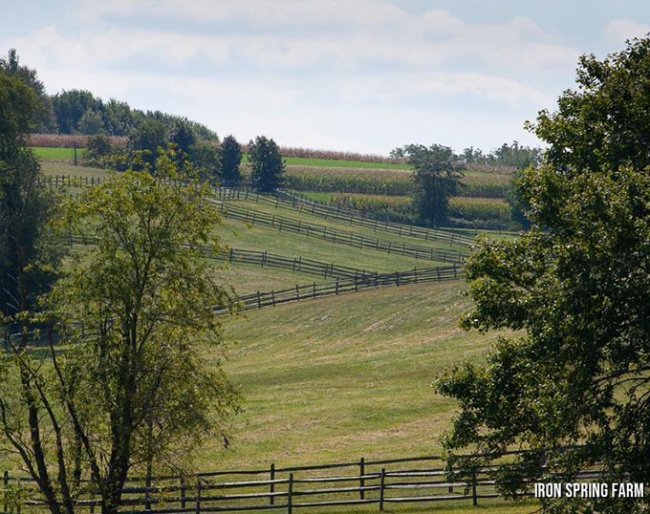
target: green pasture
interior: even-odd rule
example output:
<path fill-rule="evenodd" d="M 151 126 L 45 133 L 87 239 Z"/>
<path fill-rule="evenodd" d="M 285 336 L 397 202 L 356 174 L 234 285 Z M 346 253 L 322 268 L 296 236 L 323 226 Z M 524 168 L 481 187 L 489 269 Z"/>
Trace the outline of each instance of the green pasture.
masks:
<path fill-rule="evenodd" d="M 468 246 L 457 243 L 453 244 L 436 240 L 429 240 L 408 236 L 408 226 L 406 226 L 403 235 L 381 231 L 382 222 L 379 222 L 377 231 L 373 226 L 363 226 L 356 224 L 351 224 L 343 220 L 332 218 L 325 218 L 315 214 L 311 214 L 307 209 L 296 208 L 287 203 L 280 203 L 276 206 L 265 202 L 256 202 L 254 198 L 249 200 L 233 201 L 227 200 L 223 202 L 226 208 L 230 205 L 243 209 L 247 209 L 301 222 L 354 233 L 372 238 L 393 241 L 398 245 L 404 243 L 429 248 L 443 249 L 452 251 L 461 249 L 466 251 Z M 455 232 L 442 229 L 438 231 L 447 238 L 453 236 Z"/>
<path fill-rule="evenodd" d="M 384 508 L 383 512 L 387 514 L 421 514 L 426 513 L 447 514 L 539 514 L 539 504 L 532 500 L 517 502 L 490 499 L 484 500 L 476 507 L 472 507 L 470 502 L 449 502 L 425 503 L 421 505 L 414 504 L 400 505 L 389 505 Z M 375 514 L 379 512 L 377 505 L 363 507 L 349 506 L 342 510 L 334 508 L 310 509 L 304 511 L 313 514 L 346 514 L 350 513 L 361 514 Z"/>
<path fill-rule="evenodd" d="M 225 450 L 215 438 L 202 448 L 196 463 L 199 470 L 262 469 L 273 463 L 279 467 L 349 462 L 363 458 L 374 460 L 442 454 L 441 438 L 449 426 L 457 405 L 451 400 L 435 394 L 431 383 L 447 370 L 466 360 L 482 362 L 498 334 L 462 331 L 458 326 L 458 318 L 470 308 L 463 281 L 385 288 L 287 304 L 244 313 L 233 319 L 224 318 L 225 356 L 221 348 L 206 348 L 205 359 L 222 362 L 230 379 L 240 387 L 245 411 L 228 422 L 230 446 Z M 214 231 L 223 245 L 371 270 L 388 272 L 443 264 L 342 245 L 227 219 Z M 242 294 L 321 281 L 316 276 L 248 265 L 215 263 L 214 274 Z M 477 508 L 463 502 L 399 506 L 388 505 L 384 512 L 415 513 L 419 512 L 509 514 L 535 511 L 536 503 L 513 504 L 499 500 L 482 500 Z M 244 206 L 321 225 L 424 246 L 438 243 L 382 233 L 265 204 L 237 202 Z M 62 161 L 43 160 L 43 171 L 49 175 L 104 176 L 105 171 L 72 166 Z M 378 512 L 378 506 L 312 509 L 313 513 Z"/>
<path fill-rule="evenodd" d="M 431 384 L 444 370 L 467 359 L 481 361 L 496 336 L 462 331 L 457 325 L 458 318 L 469 308 L 462 282 L 387 288 L 295 303 L 249 312 L 244 317 L 225 322 L 225 336 L 229 349 L 225 367 L 231 378 L 240 385 L 245 399 L 245 413 L 234 420 L 231 449 L 223 450 L 215 446 L 205 452 L 205 460 L 199 463 L 202 468 L 264 467 L 272 463 L 281 466 L 344 462 L 364 457 L 375 460 L 409 456 L 436 455 L 442 453 L 441 437 L 448 426 L 455 407 L 453 402 L 434 393 Z"/>
<path fill-rule="evenodd" d="M 71 148 L 55 147 L 33 147 L 32 149 L 37 157 L 42 159 L 72 162 L 74 159 L 75 149 Z M 77 148 L 76 150 L 79 161 L 82 159 L 85 148 Z"/>

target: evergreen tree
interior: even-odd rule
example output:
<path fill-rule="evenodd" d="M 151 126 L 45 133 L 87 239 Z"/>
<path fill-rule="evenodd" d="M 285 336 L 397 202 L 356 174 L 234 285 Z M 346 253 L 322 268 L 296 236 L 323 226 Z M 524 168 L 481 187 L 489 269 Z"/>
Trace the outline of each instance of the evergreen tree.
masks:
<path fill-rule="evenodd" d="M 240 145 L 234 136 L 228 134 L 224 139 L 220 147 L 220 178 L 225 185 L 238 185 L 241 180 L 241 173 L 240 166 L 242 158 L 242 150 Z"/>
<path fill-rule="evenodd" d="M 253 188 L 258 192 L 267 193 L 271 193 L 281 186 L 285 169 L 285 164 L 282 158 L 279 148 L 273 139 L 266 138 L 265 136 L 258 136 L 255 140 L 250 142 L 248 146 L 249 158 L 251 165 L 251 180 Z"/>

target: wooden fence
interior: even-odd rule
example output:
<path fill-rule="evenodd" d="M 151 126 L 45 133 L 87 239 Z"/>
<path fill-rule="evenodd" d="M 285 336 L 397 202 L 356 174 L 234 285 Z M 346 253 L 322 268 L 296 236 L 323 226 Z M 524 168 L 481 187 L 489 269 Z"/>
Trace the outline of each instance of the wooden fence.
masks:
<path fill-rule="evenodd" d="M 402 255 L 418 259 L 454 263 L 460 263 L 470 254 L 466 251 L 461 249 L 456 251 L 427 247 L 370 237 L 352 232 L 336 229 L 321 225 L 310 224 L 252 209 L 246 209 L 228 204 L 212 201 L 217 206 L 224 217 L 241 221 L 254 225 L 268 226 L 279 230 L 299 234 L 327 241 L 332 243 L 373 250 L 391 254 Z"/>
<path fill-rule="evenodd" d="M 418 259 L 452 263 L 461 263 L 470 253 L 465 249 L 455 251 L 426 247 L 369 237 L 363 235 L 331 228 L 324 226 L 305 223 L 255 210 L 240 208 L 212 200 L 208 201 L 218 207 L 223 216 L 255 225 L 268 226 L 277 229 L 321 239 L 334 243 L 384 252 L 408 256 Z M 43 178 L 49 186 L 60 187 L 80 188 L 102 184 L 103 179 L 98 177 L 85 177 L 56 176 Z M 170 183 L 179 183 L 183 182 L 169 179 Z M 404 236 L 408 235 L 404 229 Z"/>
<path fill-rule="evenodd" d="M 205 245 L 203 253 L 206 258 L 229 263 L 265 267 L 271 267 L 309 274 L 325 278 L 347 278 L 362 277 L 376 273 L 368 270 L 343 266 L 305 258 L 301 256 L 291 257 L 275 254 L 265 251 L 261 252 L 232 248 L 215 254 L 211 247 Z M 70 235 L 68 240 L 73 244 L 94 244 L 94 239 L 88 236 Z"/>
<path fill-rule="evenodd" d="M 339 279 L 332 282 L 307 285 L 297 285 L 291 288 L 276 291 L 264 292 L 258 292 L 237 297 L 233 299 L 232 303 L 237 305 L 241 310 L 258 309 L 279 305 L 284 303 L 316 298 L 325 296 L 342 294 L 380 287 L 405 285 L 456 280 L 460 279 L 462 275 L 460 266 L 454 265 L 452 266 L 418 269 L 404 272 L 382 273 L 370 273 L 345 279 Z M 218 314 L 229 311 L 226 308 L 217 308 L 214 312 Z"/>
<path fill-rule="evenodd" d="M 433 505 L 440 502 L 460 502 L 475 506 L 487 500 L 501 498 L 495 486 L 495 466 L 480 467 L 467 478 L 460 479 L 440 456 L 383 460 L 360 460 L 352 462 L 296 467 L 278 467 L 272 464 L 267 468 L 254 470 L 237 470 L 201 473 L 183 477 L 142 478 L 129 480 L 124 490 L 121 511 L 136 514 L 155 514 L 258 511 L 274 510 L 291 514 L 294 510 L 322 509 L 326 507 L 374 505 L 379 512 L 391 505 L 413 503 Z M 42 506 L 33 479 L 23 477 L 14 477 L 5 472 L 3 478 L 3 508 L 6 513 Z M 77 499 L 77 506 L 92 513 L 100 504 L 97 494 L 87 493 Z M 596 480 L 603 475 L 597 468 L 578 473 L 572 481 Z"/>
<path fill-rule="evenodd" d="M 436 241 L 449 244 L 470 247 L 475 243 L 474 239 L 450 230 L 443 230 L 429 229 L 412 224 L 408 224 L 383 221 L 376 217 L 364 214 L 360 211 L 331 206 L 323 203 L 314 201 L 298 193 L 282 190 L 277 190 L 274 195 L 263 195 L 246 189 L 232 188 L 216 188 L 215 192 L 218 198 L 225 201 L 232 200 L 250 200 L 259 203 L 265 203 L 277 207 L 286 206 L 299 212 L 305 212 L 322 218 L 342 221 L 351 226 L 356 225 L 367 227 L 376 232 L 378 231 L 430 241 Z"/>

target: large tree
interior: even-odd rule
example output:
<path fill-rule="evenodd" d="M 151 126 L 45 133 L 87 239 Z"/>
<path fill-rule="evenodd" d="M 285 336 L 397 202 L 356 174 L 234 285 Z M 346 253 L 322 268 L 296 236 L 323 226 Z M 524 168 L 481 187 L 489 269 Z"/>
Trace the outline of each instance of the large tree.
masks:
<path fill-rule="evenodd" d="M 461 409 L 445 442 L 452 452 L 470 447 L 475 454 L 464 462 L 469 466 L 503 454 L 507 449 L 520 448 L 527 451 L 498 471 L 498 483 L 507 494 L 529 490 L 533 481 L 570 481 L 578 470 L 597 463 L 604 471 L 604 482 L 650 482 L 650 206 L 650 175 L 646 172 L 648 149 L 643 127 L 650 127 L 649 41 L 645 40 L 630 42 L 627 49 L 598 63 L 593 57 L 582 57 L 578 71 L 579 92 L 567 91 L 560 99 L 558 113 L 541 112 L 536 130 L 550 145 L 545 166 L 525 170 L 517 186 L 533 228 L 519 239 L 498 242 L 483 240 L 465 268 L 475 308 L 461 321 L 464 327 L 482 330 L 508 329 L 487 359 L 487 365 L 466 364 L 455 368 L 437 382 L 437 391 L 458 399 Z M 593 499 L 543 499 L 550 512 L 647 512 L 648 500 L 611 498 Z"/>
<path fill-rule="evenodd" d="M 423 145 L 412 144 L 393 150 L 392 155 L 396 157 L 407 157 L 409 163 L 413 169 L 414 191 L 414 209 L 421 223 L 431 227 L 440 225 L 447 221 L 449 198 L 458 190 L 458 182 L 462 175 L 456 168 L 454 163 L 455 157 L 451 148 L 442 145 L 434 144 L 429 147 Z"/>
<path fill-rule="evenodd" d="M 240 145 L 234 136 L 228 135 L 223 140 L 220 147 L 220 171 L 219 175 L 224 184 L 229 185 L 238 185 L 241 180 L 241 173 L 240 166 L 242 158 L 242 150 Z"/>
<path fill-rule="evenodd" d="M 278 146 L 275 141 L 264 136 L 258 136 L 254 141 L 250 141 L 248 147 L 249 160 L 251 165 L 251 181 L 254 188 L 259 192 L 268 193 L 272 192 L 282 185 L 285 168 L 285 164 Z"/>
<path fill-rule="evenodd" d="M 639 171 L 650 165 L 650 117 L 647 112 L 650 101 L 650 38 L 631 41 L 625 50 L 611 55 L 601 61 L 593 55 L 585 55 L 580 58 L 577 73 L 577 88 L 566 92 L 559 98 L 556 111 L 543 110 L 539 113 L 536 123 L 528 123 L 529 128 L 541 139 L 549 145 L 546 155 L 547 160 L 556 167 L 576 171 L 606 169 L 614 170 L 623 165 L 629 165 Z"/>
<path fill-rule="evenodd" d="M 17 56 L 10 54 L 7 66 L 0 66 L 0 313 L 5 314 L 7 322 L 14 321 L 18 313 L 35 309 L 37 296 L 46 291 L 54 276 L 51 265 L 56 262 L 57 253 L 48 242 L 46 226 L 47 219 L 54 206 L 52 196 L 41 185 L 39 164 L 33 154 L 25 145 L 29 133 L 38 121 L 43 109 L 42 98 L 34 91 L 34 82 L 38 83 L 35 73 L 28 73 L 24 67 L 17 68 Z"/>
<path fill-rule="evenodd" d="M 51 513 L 73 514 L 76 500 L 89 486 L 80 480 L 87 479 L 100 497 L 103 514 L 117 513 L 126 479 L 131 474 L 149 474 L 181 469 L 189 464 L 200 438 L 220 428 L 214 424 L 237 409 L 237 395 L 215 362 L 209 364 L 201 354 L 207 344 L 220 343 L 220 325 L 211 308 L 227 303 L 229 291 L 214 281 L 205 261 L 206 252 L 217 251 L 212 230 L 219 221 L 217 212 L 204 206 L 209 189 L 185 173 L 177 173 L 174 156 L 164 153 L 156 161 L 154 174 L 126 171 L 66 202 L 56 228 L 82 234 L 89 246 L 75 255 L 65 274 L 47 297 L 45 322 L 56 322 L 59 344 L 50 339 L 49 353 L 29 345 L 13 346 L 0 363 L 0 423 L 6 447 L 17 453 L 36 482 Z M 177 179 L 173 185 L 161 176 Z"/>

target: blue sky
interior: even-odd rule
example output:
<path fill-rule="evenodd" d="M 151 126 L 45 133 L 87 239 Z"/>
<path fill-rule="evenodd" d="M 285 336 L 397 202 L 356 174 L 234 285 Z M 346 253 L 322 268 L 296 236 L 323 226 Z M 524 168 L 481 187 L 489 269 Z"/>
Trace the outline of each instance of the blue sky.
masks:
<path fill-rule="evenodd" d="M 174 113 L 204 123 L 222 136 L 233 133 L 242 143 L 261 134 L 274 138 L 280 145 L 381 154 L 408 143 L 443 144 L 460 151 L 470 145 L 488 152 L 508 141 L 539 146 L 534 136 L 523 129 L 524 120 L 534 120 L 539 109 L 553 109 L 558 96 L 573 85 L 578 56 L 589 52 L 601 58 L 625 47 L 625 40 L 650 33 L 650 2 L 633 0 L 380 0 L 21 0 L 4 2 L 0 14 L 0 52 L 16 47 L 22 63 L 36 68 L 49 93 L 83 88 L 106 100 L 110 98 L 126 101 L 133 107 Z"/>

